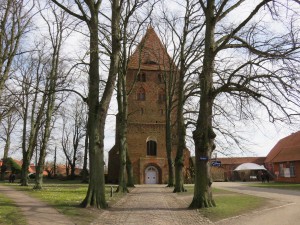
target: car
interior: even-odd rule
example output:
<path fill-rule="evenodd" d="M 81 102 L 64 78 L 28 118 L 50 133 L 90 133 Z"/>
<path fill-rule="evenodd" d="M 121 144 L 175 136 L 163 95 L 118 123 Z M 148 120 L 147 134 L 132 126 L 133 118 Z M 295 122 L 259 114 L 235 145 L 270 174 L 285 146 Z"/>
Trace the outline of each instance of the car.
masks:
<path fill-rule="evenodd" d="M 36 175 L 36 173 L 29 173 L 28 176 L 28 178 L 33 179 L 35 179 Z"/>

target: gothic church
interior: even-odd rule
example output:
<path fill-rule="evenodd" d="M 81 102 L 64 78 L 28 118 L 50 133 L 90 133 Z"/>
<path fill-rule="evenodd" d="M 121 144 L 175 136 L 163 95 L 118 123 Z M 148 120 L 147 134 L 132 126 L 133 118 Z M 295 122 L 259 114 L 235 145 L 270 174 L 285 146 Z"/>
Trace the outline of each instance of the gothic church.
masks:
<path fill-rule="evenodd" d="M 162 76 L 163 72 L 166 72 L 171 59 L 162 43 L 152 27 L 149 27 L 145 35 L 135 51 L 129 59 L 127 78 L 127 88 L 131 88 L 134 82 L 132 93 L 128 96 L 128 131 L 127 135 L 128 149 L 129 156 L 132 163 L 134 182 L 138 184 L 156 184 L 167 183 L 168 175 L 168 166 L 166 149 L 165 130 L 165 87 Z M 119 156 L 116 144 L 109 152 L 108 173 L 108 183 L 117 183 L 119 174 Z M 188 150 L 185 150 L 185 168 L 188 168 L 190 154 Z M 176 154 L 176 140 L 172 146 L 172 156 L 173 162 Z M 173 123 L 176 121 L 176 113 L 174 110 Z M 174 129 L 174 136 L 176 134 Z"/>

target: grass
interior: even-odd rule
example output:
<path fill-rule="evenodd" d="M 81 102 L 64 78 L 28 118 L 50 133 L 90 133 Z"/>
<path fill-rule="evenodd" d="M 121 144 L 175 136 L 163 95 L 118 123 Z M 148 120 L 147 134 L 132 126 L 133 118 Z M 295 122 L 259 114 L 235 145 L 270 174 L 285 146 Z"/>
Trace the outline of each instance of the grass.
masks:
<path fill-rule="evenodd" d="M 14 203 L 14 202 L 2 194 L 0 194 L 0 225 L 26 225 L 26 221 L 24 216 L 21 213 L 18 208 Z"/>
<path fill-rule="evenodd" d="M 271 183 L 253 183 L 249 185 L 253 187 L 270 188 L 280 189 L 291 190 L 295 190 L 300 191 L 300 184 L 290 183 L 273 182 L 269 182 Z"/>
<path fill-rule="evenodd" d="M 85 197 L 87 192 L 88 185 L 80 183 L 80 181 L 65 181 L 53 180 L 47 181 L 46 178 L 42 190 L 33 190 L 33 183 L 26 187 L 15 184 L 15 188 L 21 191 L 24 191 L 30 195 L 43 201 L 55 208 L 60 212 L 68 217 L 77 224 L 83 224 L 81 225 L 89 224 L 97 218 L 98 214 L 92 209 L 86 209 L 79 206 L 82 201 Z M 111 186 L 106 186 L 106 199 L 109 204 L 113 204 L 117 199 L 121 197 L 121 194 L 115 192 L 111 198 L 110 195 Z"/>
<path fill-rule="evenodd" d="M 253 196 L 237 193 L 221 189 L 213 188 L 213 194 L 217 207 L 199 209 L 199 212 L 204 216 L 214 222 L 227 218 L 236 216 L 244 214 L 249 212 L 253 210 L 256 210 L 265 206 L 268 204 L 268 200 L 264 198 Z M 194 185 L 185 185 L 188 194 L 192 194 L 194 190 Z"/>
<path fill-rule="evenodd" d="M 242 214 L 247 213 L 253 210 L 257 210 L 257 209 L 266 205 L 268 200 L 267 199 L 254 196 L 246 195 L 237 193 L 226 191 L 225 190 L 223 194 L 220 194 L 224 191 L 218 190 L 219 194 L 214 194 L 214 199 L 217 205 L 217 207 L 200 209 L 200 213 L 214 222 L 227 218 L 237 216 Z"/>
<path fill-rule="evenodd" d="M 79 183 L 81 181 L 69 181 L 49 180 L 45 179 L 45 182 L 41 191 L 32 190 L 33 184 L 27 187 L 22 187 L 17 183 L 13 184 L 17 190 L 23 191 L 45 202 L 54 207 L 59 211 L 67 216 L 69 216 L 72 221 L 82 225 L 89 224 L 97 218 L 98 214 L 96 210 L 80 208 L 79 205 L 86 195 L 88 185 Z M 214 199 L 218 207 L 211 208 L 199 209 L 200 213 L 214 222 L 227 218 L 237 216 L 255 210 L 257 210 L 268 205 L 269 201 L 267 199 L 233 192 L 221 189 L 213 188 Z M 8 211 L 10 207 L 15 207 L 9 200 L 0 195 L 0 225 L 5 224 L 24 224 L 24 222 L 13 221 L 23 217 L 11 214 L 12 211 L 16 213 L 17 210 Z M 300 189 L 300 184 L 273 183 L 263 184 L 257 183 L 250 186 L 257 186 L 267 188 L 280 188 L 298 190 Z M 123 195 L 114 193 L 112 198 L 110 195 L 111 186 L 106 186 L 106 198 L 110 206 Z M 179 193 L 179 195 L 193 195 L 194 185 L 185 185 L 187 192 L 183 193 Z M 3 214 L 7 221 L 3 222 Z M 115 191 L 116 186 L 113 187 Z"/>

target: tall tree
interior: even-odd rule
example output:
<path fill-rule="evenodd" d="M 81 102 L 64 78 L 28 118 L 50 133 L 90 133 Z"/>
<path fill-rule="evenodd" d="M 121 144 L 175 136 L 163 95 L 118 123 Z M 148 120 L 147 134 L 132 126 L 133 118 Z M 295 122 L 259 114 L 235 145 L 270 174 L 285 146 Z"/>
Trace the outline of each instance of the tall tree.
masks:
<path fill-rule="evenodd" d="M 174 192 L 180 192 L 185 191 L 184 185 L 185 177 L 184 170 L 183 172 L 185 158 L 184 153 L 186 150 L 186 120 L 184 117 L 186 99 L 192 95 L 191 90 L 194 92 L 194 88 L 189 87 L 196 70 L 200 67 L 198 62 L 202 56 L 201 52 L 203 44 L 203 39 L 200 35 L 203 29 L 204 25 L 199 23 L 199 22 L 203 16 L 199 11 L 198 1 L 194 0 L 187 0 L 183 2 L 185 4 L 179 3 L 177 8 L 181 8 L 180 12 L 173 12 L 166 7 L 163 11 L 162 16 L 163 21 L 162 25 L 166 25 L 166 34 L 161 36 L 165 37 L 165 44 L 170 46 L 166 46 L 173 50 L 172 54 L 173 59 L 170 61 L 168 67 L 172 69 L 167 71 L 163 76 L 165 84 L 166 102 L 166 135 L 167 151 L 169 171 L 169 186 L 172 186 L 173 182 L 172 174 L 173 172 L 173 165 L 171 154 L 172 143 L 175 143 L 177 147 L 175 161 L 175 183 Z M 173 118 L 177 118 L 175 124 L 172 124 Z M 171 133 L 175 133 L 174 137 Z"/>
<path fill-rule="evenodd" d="M 208 160 L 216 146 L 214 141 L 216 137 L 213 127 L 213 119 L 215 118 L 214 103 L 227 98 L 241 107 L 237 108 L 245 113 L 256 103 L 266 110 L 271 121 L 278 119 L 288 118 L 297 113 L 292 107 L 299 108 L 299 85 L 296 81 L 299 76 L 298 70 L 299 46 L 298 28 L 292 20 L 292 26 L 288 26 L 290 30 L 283 29 L 280 34 L 276 34 L 267 27 L 263 26 L 265 21 L 258 16 L 266 13 L 264 18 L 272 21 L 272 17 L 266 15 L 272 12 L 273 19 L 277 18 L 282 14 L 286 15 L 293 11 L 280 12 L 286 9 L 286 2 L 268 0 L 248 5 L 243 1 L 221 1 L 210 0 L 205 2 L 200 0 L 199 3 L 205 15 L 205 40 L 203 66 L 199 73 L 199 84 L 201 92 L 196 129 L 192 132 L 195 145 L 195 185 L 193 201 L 190 206 L 192 208 L 211 207 L 216 205 L 211 192 L 212 182 Z M 243 16 L 229 23 L 225 21 L 243 9 L 247 9 L 248 13 L 244 12 Z M 279 24 L 281 20 L 273 20 Z"/>
<path fill-rule="evenodd" d="M 85 110 L 85 106 L 82 104 L 81 99 L 76 99 L 74 104 L 68 105 L 73 109 L 69 112 L 65 109 L 61 112 L 62 116 L 62 141 L 61 141 L 63 151 L 66 157 L 66 160 L 71 169 L 70 174 L 70 179 L 75 179 L 75 170 L 80 151 L 81 141 L 86 134 L 85 131 L 85 126 L 86 122 L 84 117 L 86 116 Z"/>
<path fill-rule="evenodd" d="M 70 6 L 66 6 L 55 0 L 51 0 L 56 4 L 71 15 L 87 24 L 89 32 L 89 47 L 90 51 L 89 72 L 89 91 L 87 101 L 89 110 L 88 115 L 89 152 L 90 180 L 87 194 L 81 205 L 85 207 L 91 206 L 97 208 L 106 208 L 107 204 L 105 199 L 104 162 L 104 131 L 107 112 L 114 88 L 119 64 L 120 42 L 119 26 L 120 22 L 120 0 L 112 0 L 111 37 L 112 52 L 110 59 L 109 74 L 99 103 L 100 94 L 99 93 L 100 85 L 99 62 L 98 32 L 100 7 L 102 0 L 87 0 L 83 2 L 78 0 L 74 0 L 74 4 Z M 77 11 L 73 10 L 73 5 L 77 5 Z"/>
<path fill-rule="evenodd" d="M 84 153 L 83 163 L 82 176 L 82 183 L 88 183 L 88 143 L 89 145 L 87 130 L 87 126 L 88 122 L 86 117 L 85 122 L 86 122 L 85 127 L 85 136 Z"/>
<path fill-rule="evenodd" d="M 50 69 L 46 71 L 46 82 L 45 89 L 43 95 L 43 101 L 46 101 L 45 108 L 45 115 L 42 140 L 41 144 L 38 164 L 36 168 L 36 176 L 34 189 L 42 189 L 43 177 L 43 173 L 47 148 L 51 132 L 52 127 L 53 113 L 57 110 L 56 99 L 56 91 L 59 86 L 60 77 L 62 77 L 64 72 L 61 68 L 62 62 L 61 55 L 61 51 L 62 45 L 68 36 L 64 34 L 67 28 L 69 28 L 68 19 L 68 14 L 61 10 L 59 12 L 56 8 L 56 5 L 50 3 L 48 4 L 49 8 L 47 12 L 48 16 L 47 17 L 41 12 L 40 14 L 43 19 L 47 25 L 50 44 L 51 48 L 50 47 L 49 64 Z M 49 18 L 50 10 L 54 19 L 53 21 Z"/>
<path fill-rule="evenodd" d="M 151 1 L 127 1 L 123 3 L 122 9 L 121 28 L 120 33 L 122 41 L 121 46 L 121 56 L 118 75 L 117 90 L 117 100 L 118 104 L 117 125 L 118 137 L 116 140 L 118 141 L 117 145 L 119 150 L 120 163 L 119 176 L 119 186 L 117 191 L 127 192 L 127 186 L 134 187 L 133 178 L 133 173 L 131 165 L 130 156 L 128 152 L 127 145 L 127 134 L 128 106 L 128 96 L 132 93 L 132 89 L 135 83 L 127 84 L 127 80 L 126 76 L 128 72 L 129 55 L 131 53 L 138 34 L 141 30 L 146 22 L 149 18 L 153 9 L 154 3 Z M 138 17 L 139 11 L 145 4 L 148 4 L 148 10 L 144 17 Z M 127 173 L 127 183 L 126 180 L 126 171 Z"/>
<path fill-rule="evenodd" d="M 18 97 L 18 101 L 20 105 L 20 109 L 22 120 L 22 161 L 23 159 L 22 169 L 21 186 L 28 186 L 28 169 L 35 149 L 37 145 L 38 134 L 41 127 L 43 121 L 44 111 L 46 104 L 45 98 L 43 98 L 38 90 L 42 88 L 43 85 L 44 73 L 48 64 L 44 57 L 45 53 L 42 48 L 36 55 L 31 55 L 25 59 L 25 55 L 23 55 L 19 63 L 20 64 L 18 73 L 22 76 L 16 76 L 15 81 L 20 87 L 20 91 L 15 95 Z M 41 43 L 36 46 L 37 50 L 45 43 Z"/>
<path fill-rule="evenodd" d="M 9 152 L 11 144 L 11 136 L 13 132 L 15 127 L 16 127 L 17 123 L 20 119 L 21 118 L 17 115 L 17 111 L 14 105 L 14 109 L 9 110 L 9 111 L 8 115 L 5 116 L 1 123 L 2 126 L 4 131 L 4 135 L 2 136 L 1 134 L 0 139 L 1 139 L 5 142 L 3 156 L 2 160 L 5 162 L 9 155 Z M 6 172 L 6 167 L 5 163 L 2 163 L 1 168 L 0 180 L 4 180 L 5 170 Z M 11 99 L 10 97 L 11 102 L 15 102 L 12 97 Z"/>
<path fill-rule="evenodd" d="M 16 55 L 19 54 L 19 47 L 21 40 L 25 34 L 32 18 L 30 14 L 34 7 L 31 0 L 23 1 L 25 0 L 12 0 L 10 1 L 1 1 L 0 6 L 0 100 L 2 95 L 5 83 L 9 78 L 13 61 Z M 1 120 L 1 112 L 0 114 L 0 122 Z"/>

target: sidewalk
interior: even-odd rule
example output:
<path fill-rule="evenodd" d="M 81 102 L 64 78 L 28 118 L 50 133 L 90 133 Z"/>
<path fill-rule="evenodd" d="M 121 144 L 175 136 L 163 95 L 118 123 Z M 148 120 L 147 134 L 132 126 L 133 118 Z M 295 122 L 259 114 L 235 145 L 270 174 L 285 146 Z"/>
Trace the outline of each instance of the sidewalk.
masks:
<path fill-rule="evenodd" d="M 227 190 L 250 195 L 262 197 L 270 199 L 277 201 L 280 205 L 265 209 L 248 213 L 243 215 L 223 220 L 216 223 L 218 225 L 253 225 L 257 224 L 272 225 L 292 225 L 299 224 L 300 218 L 300 192 L 298 191 L 274 189 L 270 188 L 263 188 L 253 187 L 247 186 L 247 183 L 231 182 L 214 182 L 215 187 L 221 188 Z"/>
<path fill-rule="evenodd" d="M 71 222 L 68 218 L 61 214 L 55 209 L 40 201 L 36 199 L 31 197 L 20 191 L 15 190 L 14 188 L 7 185 L 0 185 L 0 192 L 8 197 L 13 200 L 20 209 L 24 215 L 27 221 L 27 225 L 69 225 L 76 224 Z"/>

